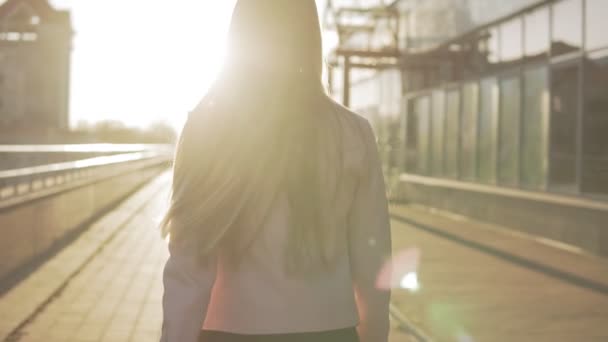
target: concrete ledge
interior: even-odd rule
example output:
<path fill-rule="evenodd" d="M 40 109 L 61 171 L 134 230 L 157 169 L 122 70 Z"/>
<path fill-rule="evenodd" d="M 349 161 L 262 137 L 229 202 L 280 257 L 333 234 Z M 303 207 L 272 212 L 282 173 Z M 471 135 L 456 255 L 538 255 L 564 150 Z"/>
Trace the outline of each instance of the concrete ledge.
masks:
<path fill-rule="evenodd" d="M 596 255 L 608 256 L 608 203 L 591 199 L 511 189 L 411 175 L 402 175 L 394 191 L 395 199 L 442 210 L 505 227 L 537 236 L 575 246 Z"/>
<path fill-rule="evenodd" d="M 139 168 L 133 168 L 121 174 L 88 180 L 84 183 L 74 183 L 50 189 L 50 193 L 23 201 L 22 197 L 18 199 L 20 203 L 14 203 L 0 210 L 0 232 L 3 237 L 0 241 L 0 285 L 15 273 L 29 263 L 43 255 L 59 243 L 67 236 L 75 232 L 138 188 L 167 168 L 167 164 L 163 162 L 150 165 L 145 163 Z"/>

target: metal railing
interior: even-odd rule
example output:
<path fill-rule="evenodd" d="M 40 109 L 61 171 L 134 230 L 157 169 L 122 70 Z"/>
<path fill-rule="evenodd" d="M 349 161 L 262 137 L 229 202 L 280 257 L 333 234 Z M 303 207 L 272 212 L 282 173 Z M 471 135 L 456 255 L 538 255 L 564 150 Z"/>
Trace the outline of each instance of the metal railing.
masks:
<path fill-rule="evenodd" d="M 77 153 L 81 152 L 90 153 L 107 153 L 130 152 L 134 152 L 155 149 L 161 149 L 167 147 L 167 145 L 129 144 L 67 144 L 63 145 L 0 145 L 0 153 Z"/>
<path fill-rule="evenodd" d="M 25 200 L 29 200 L 55 192 L 71 186 L 78 186 L 101 179 L 115 176 L 139 169 L 156 166 L 163 164 L 169 165 L 173 157 L 173 150 L 171 146 L 159 145 L 150 146 L 140 145 L 88 146 L 65 145 L 61 146 L 46 146 L 42 149 L 51 152 L 80 151 L 85 152 L 112 152 L 123 151 L 123 153 L 30 167 L 0 171 L 0 208 Z M 41 152 L 36 147 L 30 146 L 1 146 L 0 151 L 10 150 L 17 153 L 26 153 L 28 149 L 35 152 Z"/>
<path fill-rule="evenodd" d="M 23 168 L 35 166 L 66 162 L 89 158 L 133 152 L 139 152 L 164 149 L 168 145 L 122 144 L 76 144 L 72 145 L 0 145 L 0 170 Z"/>

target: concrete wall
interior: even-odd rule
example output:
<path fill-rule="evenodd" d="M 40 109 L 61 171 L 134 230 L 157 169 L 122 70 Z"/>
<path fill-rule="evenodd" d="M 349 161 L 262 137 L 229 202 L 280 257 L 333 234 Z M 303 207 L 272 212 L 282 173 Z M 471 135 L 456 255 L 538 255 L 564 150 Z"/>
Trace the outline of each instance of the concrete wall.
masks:
<path fill-rule="evenodd" d="M 437 180 L 425 177 L 402 175 L 394 191 L 394 198 L 401 200 L 447 211 L 512 229 L 566 243 L 598 255 L 608 256 L 608 203 L 583 198 L 507 189 L 447 180 Z"/>
<path fill-rule="evenodd" d="M 167 168 L 168 164 L 163 162 L 151 166 L 147 165 L 129 172 L 108 178 L 96 180 L 91 183 L 80 186 L 49 196 L 29 201 L 0 210 L 0 283 L 29 262 L 33 261 L 57 245 L 64 238 L 82 228 L 84 224 L 90 221 L 106 211 Z"/>

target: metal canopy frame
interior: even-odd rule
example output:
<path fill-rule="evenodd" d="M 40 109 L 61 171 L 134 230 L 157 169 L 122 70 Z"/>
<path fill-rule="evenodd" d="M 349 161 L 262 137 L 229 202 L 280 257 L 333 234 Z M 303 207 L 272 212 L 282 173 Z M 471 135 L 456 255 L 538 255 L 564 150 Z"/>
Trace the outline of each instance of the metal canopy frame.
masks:
<path fill-rule="evenodd" d="M 336 32 L 338 36 L 338 45 L 329 56 L 329 67 L 343 66 L 344 71 L 343 84 L 343 104 L 348 107 L 350 103 L 350 74 L 352 69 L 373 69 L 378 70 L 394 68 L 399 68 L 402 54 L 400 48 L 401 14 L 395 5 L 399 0 L 388 3 L 384 0 L 378 0 L 378 4 L 370 7 L 356 6 L 358 2 L 347 6 L 341 6 L 334 1 L 328 0 L 324 21 L 325 28 Z M 383 43 L 379 46 L 374 46 L 379 37 Z M 332 77 L 329 77 L 330 87 L 332 87 Z"/>
<path fill-rule="evenodd" d="M 377 4 L 370 6 L 357 6 L 361 2 L 354 0 L 348 1 L 348 6 L 340 6 L 337 2 L 344 4 L 346 1 L 327 0 L 327 5 L 324 21 L 325 28 L 336 32 L 338 36 L 338 45 L 331 53 L 328 58 L 329 67 L 342 67 L 344 72 L 343 83 L 343 105 L 350 105 L 350 74 L 352 69 L 368 69 L 377 70 L 396 69 L 400 70 L 415 69 L 428 69 L 449 61 L 460 60 L 467 57 L 468 51 L 454 51 L 448 48 L 436 48 L 426 51 L 415 51 L 402 44 L 408 40 L 407 24 L 409 19 L 409 13 L 399 9 L 398 4 L 404 0 L 377 0 Z M 332 89 L 333 78 L 330 71 L 329 84 Z M 375 44 L 380 40 L 382 44 Z"/>

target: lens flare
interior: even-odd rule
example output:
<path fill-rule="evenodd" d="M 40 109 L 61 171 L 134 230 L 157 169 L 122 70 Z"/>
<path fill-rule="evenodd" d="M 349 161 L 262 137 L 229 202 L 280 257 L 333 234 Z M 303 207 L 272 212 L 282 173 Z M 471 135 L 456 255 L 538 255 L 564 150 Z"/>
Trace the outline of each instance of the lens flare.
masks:
<path fill-rule="evenodd" d="M 418 281 L 418 277 L 416 272 L 410 272 L 403 276 L 400 283 L 400 288 L 410 290 L 411 292 L 415 292 L 419 290 L 420 289 L 420 285 Z"/>
<path fill-rule="evenodd" d="M 414 291 L 418 290 L 420 287 L 418 280 L 418 273 L 417 273 L 420 257 L 420 250 L 417 248 L 410 248 L 397 253 L 389 260 L 385 263 L 377 278 L 376 284 L 377 288 L 386 290 L 393 289 L 408 289 Z"/>

